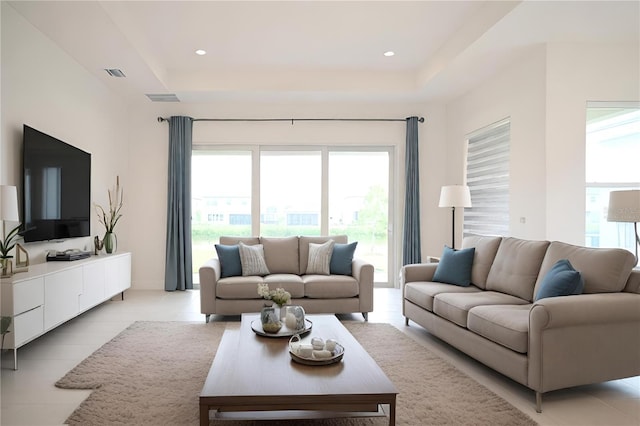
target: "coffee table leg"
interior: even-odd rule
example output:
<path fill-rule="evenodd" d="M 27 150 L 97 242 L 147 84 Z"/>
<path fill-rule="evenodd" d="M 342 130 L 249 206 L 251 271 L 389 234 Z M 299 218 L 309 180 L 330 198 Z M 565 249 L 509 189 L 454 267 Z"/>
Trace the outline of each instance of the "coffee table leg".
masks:
<path fill-rule="evenodd" d="M 391 403 L 390 402 L 389 421 L 389 426 L 395 426 L 396 408 L 396 404 L 395 397 Z"/>
<path fill-rule="evenodd" d="M 200 426 L 208 426 L 209 424 L 209 409 L 208 405 L 202 404 L 200 404 Z"/>

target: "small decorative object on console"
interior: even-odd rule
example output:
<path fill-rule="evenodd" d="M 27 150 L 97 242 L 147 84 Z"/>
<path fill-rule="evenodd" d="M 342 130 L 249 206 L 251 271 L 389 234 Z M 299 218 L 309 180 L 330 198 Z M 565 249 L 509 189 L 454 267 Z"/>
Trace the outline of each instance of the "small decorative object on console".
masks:
<path fill-rule="evenodd" d="M 27 272 L 29 265 L 29 256 L 27 252 L 22 245 L 16 244 L 15 248 L 16 250 L 16 267 L 14 272 Z"/>

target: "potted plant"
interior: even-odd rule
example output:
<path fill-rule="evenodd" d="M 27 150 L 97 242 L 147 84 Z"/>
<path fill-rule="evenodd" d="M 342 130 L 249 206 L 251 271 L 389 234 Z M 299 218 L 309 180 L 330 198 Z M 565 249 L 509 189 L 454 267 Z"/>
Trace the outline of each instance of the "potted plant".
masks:
<path fill-rule="evenodd" d="M 0 240 L 0 265 L 2 269 L 2 277 L 11 276 L 12 272 L 11 258 L 14 257 L 9 254 L 13 249 L 17 243 L 21 236 L 19 234 L 20 225 L 18 225 L 7 234 L 3 240 Z"/>
<path fill-rule="evenodd" d="M 119 175 L 116 178 L 116 186 L 112 190 L 108 190 L 109 207 L 107 212 L 102 206 L 98 205 L 95 206 L 99 222 L 105 226 L 105 233 L 103 239 L 104 250 L 108 253 L 113 253 L 117 245 L 117 238 L 115 232 L 115 227 L 117 223 L 122 216 L 120 212 L 123 205 L 123 190 L 120 186 L 119 181 Z"/>

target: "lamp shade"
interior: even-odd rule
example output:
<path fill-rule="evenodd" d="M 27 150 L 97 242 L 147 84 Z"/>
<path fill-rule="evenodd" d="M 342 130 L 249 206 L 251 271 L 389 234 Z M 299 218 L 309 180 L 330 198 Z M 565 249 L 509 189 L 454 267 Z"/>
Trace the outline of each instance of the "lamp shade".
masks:
<path fill-rule="evenodd" d="M 472 207 L 469 187 L 465 185 L 449 185 L 441 187 L 441 191 L 439 203 L 439 207 Z"/>
<path fill-rule="evenodd" d="M 610 194 L 607 220 L 614 222 L 640 222 L 640 190 L 623 190 L 621 191 L 611 191 Z"/>
<path fill-rule="evenodd" d="M 0 185 L 0 219 L 4 221 L 19 221 L 17 190 L 15 186 L 4 185 Z"/>

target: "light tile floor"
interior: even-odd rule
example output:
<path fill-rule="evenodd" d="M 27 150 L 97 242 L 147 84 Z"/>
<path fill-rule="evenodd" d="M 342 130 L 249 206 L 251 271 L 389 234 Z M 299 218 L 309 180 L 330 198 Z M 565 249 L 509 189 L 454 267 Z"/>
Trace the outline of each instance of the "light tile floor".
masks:
<path fill-rule="evenodd" d="M 131 290 L 126 292 L 124 301 L 115 298 L 74 319 L 19 349 L 18 354 L 19 370 L 13 372 L 11 351 L 3 353 L 0 386 L 0 425 L 61 425 L 71 412 L 89 395 L 90 391 L 57 389 L 53 383 L 77 364 L 136 320 L 204 321 L 204 317 L 199 312 L 199 294 L 197 290 L 182 292 L 146 291 Z M 640 425 L 640 377 L 614 381 L 548 393 L 543 398 L 543 414 L 535 413 L 533 392 L 477 362 L 430 335 L 414 322 L 405 327 L 401 309 L 400 290 L 377 287 L 375 291 L 375 310 L 369 316 L 369 321 L 391 323 L 423 345 L 441 356 L 532 417 L 542 425 Z M 340 318 L 362 320 L 360 315 L 341 315 Z M 238 320 L 240 317 L 230 317 L 226 320 Z M 213 317 L 218 321 L 224 317 Z"/>

